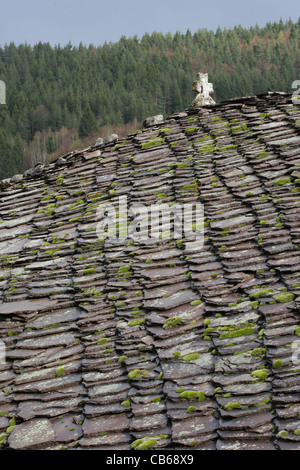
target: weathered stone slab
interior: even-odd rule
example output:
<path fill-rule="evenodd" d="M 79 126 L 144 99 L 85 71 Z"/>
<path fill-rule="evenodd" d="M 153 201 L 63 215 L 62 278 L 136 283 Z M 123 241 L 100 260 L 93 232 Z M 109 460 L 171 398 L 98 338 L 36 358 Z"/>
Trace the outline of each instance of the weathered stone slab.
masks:
<path fill-rule="evenodd" d="M 72 345 L 76 342 L 76 337 L 71 333 L 64 333 L 60 334 L 50 334 L 46 336 L 40 337 L 35 337 L 18 341 L 18 347 L 22 349 L 22 348 L 29 349 L 35 349 L 48 348 L 58 346 L 63 346 L 67 347 Z"/>
<path fill-rule="evenodd" d="M 195 437 L 200 434 L 209 434 L 214 432 L 218 427 L 218 420 L 209 414 L 208 416 L 196 416 L 188 418 L 184 420 L 174 421 L 172 428 L 172 439 L 176 442 L 177 440 L 189 437 Z"/>
<path fill-rule="evenodd" d="M 7 303 L 1 302 L 0 305 L 0 315 L 15 315 L 42 311 L 54 309 L 57 304 L 57 300 L 50 300 L 46 298 L 45 299 L 33 300 L 28 300 L 12 302 L 5 302 Z"/>
<path fill-rule="evenodd" d="M 36 448 L 40 446 L 49 444 L 56 440 L 56 435 L 51 424 L 49 420 L 45 419 L 37 419 L 29 422 L 20 424 L 14 428 L 8 439 L 9 444 L 11 449 L 18 450 L 25 450 L 31 448 Z"/>
<path fill-rule="evenodd" d="M 83 423 L 82 427 L 84 435 L 84 437 L 91 436 L 104 432 L 106 433 L 111 432 L 119 432 L 125 430 L 129 425 L 130 421 L 125 413 L 121 414 L 118 414 L 114 416 L 103 416 L 95 418 L 90 419 L 86 419 Z"/>

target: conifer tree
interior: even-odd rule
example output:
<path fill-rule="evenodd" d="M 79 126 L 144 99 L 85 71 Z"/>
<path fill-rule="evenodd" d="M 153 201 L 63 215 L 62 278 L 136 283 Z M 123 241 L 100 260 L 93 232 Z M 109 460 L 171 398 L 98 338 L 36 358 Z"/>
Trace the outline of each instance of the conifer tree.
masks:
<path fill-rule="evenodd" d="M 54 133 L 50 132 L 47 139 L 46 144 L 46 149 L 48 154 L 54 153 L 56 149 L 55 143 L 54 139 L 53 134 Z"/>
<path fill-rule="evenodd" d="M 79 137 L 82 138 L 88 136 L 97 132 L 99 128 L 98 124 L 89 104 L 90 103 L 86 103 L 84 107 L 79 127 Z"/>

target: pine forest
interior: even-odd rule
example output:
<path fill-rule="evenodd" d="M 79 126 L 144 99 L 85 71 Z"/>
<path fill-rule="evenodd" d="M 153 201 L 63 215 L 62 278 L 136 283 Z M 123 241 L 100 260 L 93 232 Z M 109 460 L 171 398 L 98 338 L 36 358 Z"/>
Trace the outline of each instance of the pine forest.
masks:
<path fill-rule="evenodd" d="M 255 26 L 245 30 L 240 26 L 230 29 L 211 31 L 201 28 L 195 33 L 145 33 L 141 39 L 123 37 L 116 43 L 106 43 L 100 46 L 79 44 L 76 48 L 73 44 L 52 46 L 48 43 L 39 43 L 33 46 L 26 44 L 16 45 L 12 43 L 0 47 L 0 79 L 6 83 L 6 104 L 0 105 L 0 180 L 22 172 L 40 162 L 46 163 L 72 150 L 79 150 L 94 143 L 99 136 L 105 138 L 112 132 L 122 136 L 139 128 L 146 117 L 161 113 L 166 117 L 188 107 L 196 96 L 190 87 L 198 71 L 207 72 L 215 90 L 213 98 L 218 102 L 230 98 L 255 94 L 267 91 L 277 91 L 292 92 L 292 83 L 300 77 L 300 17 L 297 23 L 291 21 L 274 23 L 269 23 L 264 27 Z"/>

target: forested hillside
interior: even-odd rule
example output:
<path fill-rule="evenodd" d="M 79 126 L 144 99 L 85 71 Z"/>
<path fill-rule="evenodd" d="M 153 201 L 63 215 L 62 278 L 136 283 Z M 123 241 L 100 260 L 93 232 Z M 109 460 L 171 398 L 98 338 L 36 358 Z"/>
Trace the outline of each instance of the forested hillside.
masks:
<path fill-rule="evenodd" d="M 209 79 L 214 85 L 216 102 L 236 96 L 249 95 L 265 91 L 291 91 L 292 82 L 300 78 L 300 19 L 296 24 L 291 21 L 267 24 L 264 28 L 254 27 L 246 29 L 239 26 L 229 30 L 218 30 L 214 32 L 202 29 L 194 34 L 190 32 L 164 35 L 160 33 L 146 34 L 140 39 L 122 37 L 118 43 L 106 43 L 100 46 L 71 45 L 51 47 L 48 43 L 31 46 L 24 44 L 17 47 L 14 43 L 0 47 L 0 79 L 6 83 L 6 105 L 0 105 L 0 179 L 23 171 L 38 161 L 45 161 L 87 143 L 93 144 L 93 139 L 113 131 L 136 129 L 147 116 L 160 113 L 166 116 L 174 112 L 184 110 L 194 99 L 195 93 L 190 90 L 197 71 L 209 72 Z"/>

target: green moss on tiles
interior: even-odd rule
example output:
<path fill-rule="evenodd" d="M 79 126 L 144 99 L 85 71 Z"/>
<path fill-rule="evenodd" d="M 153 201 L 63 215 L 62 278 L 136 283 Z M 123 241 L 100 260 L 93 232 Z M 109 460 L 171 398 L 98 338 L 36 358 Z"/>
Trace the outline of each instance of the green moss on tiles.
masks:
<path fill-rule="evenodd" d="M 156 196 L 157 199 L 163 199 L 167 197 L 166 193 L 158 193 Z"/>
<path fill-rule="evenodd" d="M 64 373 L 64 367 L 60 367 L 56 370 L 56 374 L 55 372 L 56 377 L 62 377 Z"/>
<path fill-rule="evenodd" d="M 294 432 L 294 435 L 299 436 L 300 436 L 300 427 L 298 430 L 297 428 Z"/>
<path fill-rule="evenodd" d="M 265 329 L 261 329 L 259 332 L 258 337 L 258 339 L 262 340 L 265 332 Z"/>
<path fill-rule="evenodd" d="M 131 402 L 130 399 L 128 399 L 124 401 L 121 403 L 121 406 L 125 407 L 129 407 L 131 406 Z"/>
<path fill-rule="evenodd" d="M 139 326 L 143 324 L 145 324 L 146 320 L 145 318 L 143 319 L 138 319 L 128 322 L 128 326 Z"/>
<path fill-rule="evenodd" d="M 97 341 L 97 345 L 103 345 L 107 343 L 108 341 L 108 339 L 106 338 L 102 338 Z"/>
<path fill-rule="evenodd" d="M 290 302 L 294 300 L 295 296 L 294 294 L 289 292 L 284 292 L 286 293 L 281 293 L 273 296 L 274 300 L 277 302 L 281 303 L 285 303 Z"/>
<path fill-rule="evenodd" d="M 16 331 L 9 331 L 8 334 L 9 338 L 10 337 L 17 335 L 19 333 Z"/>
<path fill-rule="evenodd" d="M 182 168 L 186 168 L 188 166 L 188 162 L 180 162 L 182 163 L 178 163 L 176 164 L 177 168 L 182 169 Z"/>
<path fill-rule="evenodd" d="M 220 149 L 216 146 L 212 144 L 207 144 L 209 145 L 204 145 L 199 149 L 198 150 L 199 155 L 203 155 L 207 153 L 207 154 L 211 154 Z"/>
<path fill-rule="evenodd" d="M 125 265 L 127 266 L 123 266 L 118 269 L 118 273 L 125 273 L 129 271 L 130 271 L 131 268 L 130 265 Z"/>
<path fill-rule="evenodd" d="M 131 445 L 131 449 L 138 450 L 147 450 L 153 447 L 157 444 L 158 441 L 159 440 L 153 437 L 143 437 L 145 438 L 135 440 Z"/>
<path fill-rule="evenodd" d="M 222 153 L 223 152 L 224 152 L 228 150 L 233 150 L 237 148 L 239 146 L 235 145 L 231 144 L 232 145 L 225 146 L 220 149 Z"/>
<path fill-rule="evenodd" d="M 61 251 L 60 250 L 59 248 L 55 248 L 57 249 L 49 250 L 45 251 L 44 254 L 50 256 L 54 256 L 54 255 L 57 251 Z"/>
<path fill-rule="evenodd" d="M 265 296 L 269 296 L 267 295 L 275 291 L 274 290 L 274 289 L 269 288 L 271 289 L 263 289 L 256 292 L 250 294 L 250 298 L 258 299 L 259 298 Z"/>
<path fill-rule="evenodd" d="M 275 360 L 272 365 L 274 369 L 278 369 L 282 367 L 283 363 L 283 361 L 281 360 Z"/>
<path fill-rule="evenodd" d="M 85 269 L 83 274 L 86 276 L 86 275 L 90 275 L 94 273 L 95 272 L 95 268 L 88 268 L 86 269 Z"/>
<path fill-rule="evenodd" d="M 17 425 L 13 425 L 9 426 L 6 430 L 6 434 L 11 434 L 11 433 L 16 426 Z"/>
<path fill-rule="evenodd" d="M 267 157 L 268 156 L 267 152 L 262 152 L 258 153 L 258 154 L 256 158 L 258 159 L 262 159 Z"/>
<path fill-rule="evenodd" d="M 7 435 L 5 434 L 0 434 L 0 449 L 4 447 L 5 443 L 5 442 L 7 439 Z"/>
<path fill-rule="evenodd" d="M 283 438 L 283 439 L 287 437 L 288 437 L 288 432 L 285 430 L 283 430 L 279 432 L 276 437 L 279 438 Z"/>
<path fill-rule="evenodd" d="M 250 335 L 254 333 L 254 329 L 253 326 L 247 325 L 238 327 L 233 326 L 229 332 L 221 334 L 219 338 L 222 339 L 233 338 L 246 335 Z"/>
<path fill-rule="evenodd" d="M 118 301 L 115 303 L 115 307 L 117 308 L 121 308 L 126 306 L 126 302 L 122 301 Z"/>
<path fill-rule="evenodd" d="M 180 393 L 180 397 L 186 399 L 190 399 L 201 402 L 205 400 L 206 398 L 204 392 L 200 391 L 184 391 Z"/>
<path fill-rule="evenodd" d="M 224 404 L 224 409 L 228 411 L 232 411 L 234 409 L 239 408 L 241 407 L 241 403 L 239 402 L 230 402 L 225 405 Z"/>
<path fill-rule="evenodd" d="M 270 111 L 269 113 L 262 113 L 261 112 L 260 117 L 264 119 L 270 116 L 271 115 Z"/>
<path fill-rule="evenodd" d="M 195 300 L 191 302 L 190 305 L 192 306 L 196 306 L 202 304 L 202 301 L 200 300 Z"/>
<path fill-rule="evenodd" d="M 188 407 L 186 411 L 187 413 L 191 413 L 196 411 L 196 407 L 192 406 Z"/>
<path fill-rule="evenodd" d="M 136 379 L 137 380 L 141 379 L 149 374 L 149 371 L 145 370 L 138 369 L 134 369 L 128 373 L 128 377 L 129 381 Z"/>
<path fill-rule="evenodd" d="M 300 187 L 298 186 L 291 189 L 292 194 L 293 193 L 297 193 L 300 192 Z"/>
<path fill-rule="evenodd" d="M 295 330 L 295 335 L 299 337 L 300 337 L 300 327 L 297 327 Z"/>
<path fill-rule="evenodd" d="M 271 397 L 269 397 L 263 401 L 259 402 L 254 405 L 256 407 L 261 407 L 266 405 L 271 401 Z"/>
<path fill-rule="evenodd" d="M 112 349 L 106 349 L 105 351 L 104 349 L 104 354 L 110 354 L 114 352 Z"/>
<path fill-rule="evenodd" d="M 291 182 L 290 178 L 283 178 L 278 180 L 277 179 L 274 183 L 274 186 L 279 186 L 287 184 L 290 184 Z"/>
<path fill-rule="evenodd" d="M 103 334 L 103 330 L 98 330 L 100 331 L 96 331 L 94 334 L 94 335 L 98 335 Z"/>
<path fill-rule="evenodd" d="M 153 403 L 157 403 L 161 402 L 161 398 L 160 397 L 156 397 L 150 401 Z"/>
<path fill-rule="evenodd" d="M 172 129 L 168 127 L 164 128 L 161 128 L 158 132 L 158 134 L 160 134 L 172 131 Z"/>
<path fill-rule="evenodd" d="M 204 333 L 203 336 L 206 335 L 207 335 L 212 332 L 215 331 L 215 328 L 206 328 Z"/>
<path fill-rule="evenodd" d="M 163 145 L 161 144 L 165 143 L 165 138 L 160 139 L 154 140 L 148 142 L 142 143 L 141 144 L 141 148 L 144 149 L 154 146 Z"/>
<path fill-rule="evenodd" d="M 264 369 L 260 370 L 257 370 L 255 371 L 251 374 L 253 378 L 257 378 L 262 381 L 265 381 L 267 378 L 268 374 L 268 370 Z"/>
<path fill-rule="evenodd" d="M 118 363 L 118 364 L 122 364 L 128 357 L 125 355 L 123 355 L 119 358 Z"/>
<path fill-rule="evenodd" d="M 198 353 L 189 353 L 185 355 L 180 357 L 180 359 L 187 362 L 198 359 L 200 356 L 200 354 Z"/>
<path fill-rule="evenodd" d="M 192 183 L 194 184 L 190 184 L 183 186 L 183 189 L 182 187 L 181 192 L 186 191 L 193 191 L 197 190 L 197 186 L 198 187 L 196 183 Z"/>
<path fill-rule="evenodd" d="M 181 317 L 171 317 L 164 323 L 163 328 L 164 329 L 165 329 L 173 327 L 180 325 L 182 321 Z"/>

